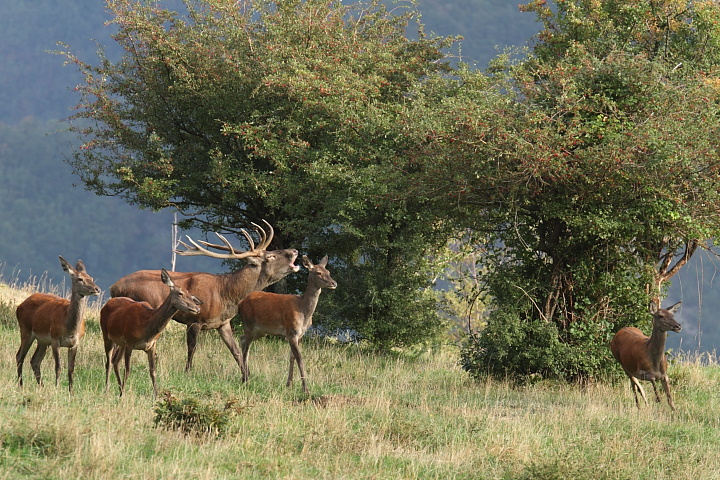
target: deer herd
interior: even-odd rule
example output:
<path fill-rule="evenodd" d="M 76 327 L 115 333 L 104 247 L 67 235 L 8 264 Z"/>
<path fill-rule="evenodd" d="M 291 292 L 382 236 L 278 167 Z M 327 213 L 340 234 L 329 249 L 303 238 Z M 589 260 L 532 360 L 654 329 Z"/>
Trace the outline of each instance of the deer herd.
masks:
<path fill-rule="evenodd" d="M 298 343 L 311 324 L 322 287 L 333 289 L 337 286 L 327 269 L 327 256 L 316 266 L 305 256 L 302 261 L 310 273 L 306 292 L 300 295 L 283 295 L 264 292 L 257 296 L 249 294 L 263 289 L 301 268 L 295 264 L 299 252 L 295 249 L 267 250 L 274 236 L 273 227 L 265 221 L 268 231 L 253 223 L 260 240 L 258 246 L 246 230 L 241 230 L 250 247 L 247 251 L 236 250 L 222 235 L 217 234 L 223 245 L 189 239 L 189 244 L 179 242 L 185 248 L 176 252 L 181 255 L 200 255 L 224 259 L 243 259 L 247 262 L 241 269 L 229 274 L 191 273 L 170 273 L 165 270 L 142 270 L 123 277 L 110 287 L 111 298 L 100 310 L 100 320 L 105 352 L 105 390 L 108 390 L 110 364 L 112 365 L 122 397 L 130 369 L 130 358 L 134 349 L 147 352 L 153 392 L 157 395 L 156 372 L 156 342 L 171 319 L 186 325 L 187 347 L 186 371 L 191 369 L 199 331 L 215 329 L 235 359 L 245 382 L 249 377 L 246 363 L 249 345 L 252 341 L 266 335 L 284 335 L 291 347 L 289 386 L 292 380 L 293 361 L 297 361 L 304 392 L 308 393 L 303 365 Z M 50 294 L 34 293 L 18 306 L 16 312 L 21 335 L 21 344 L 16 356 L 18 383 L 23 386 L 22 372 L 25 356 L 36 339 L 37 347 L 30 362 L 37 381 L 41 383 L 40 366 L 48 346 L 52 347 L 55 365 L 57 387 L 60 373 L 59 347 L 68 348 L 68 373 L 69 389 L 72 393 L 75 358 L 78 346 L 85 333 L 85 308 L 88 296 L 100 294 L 100 290 L 86 271 L 83 262 L 79 260 L 74 269 L 60 256 L 61 267 L 71 276 L 71 300 Z M 242 337 L 242 353 L 235 339 L 230 322 L 240 309 L 248 315 L 240 319 L 246 327 L 246 335 Z M 124 373 L 121 379 L 119 364 L 124 357 Z"/>
<path fill-rule="evenodd" d="M 298 367 L 304 393 L 309 394 L 299 342 L 310 326 L 322 288 L 335 289 L 337 285 L 327 268 L 328 256 L 315 265 L 306 255 L 301 260 L 309 273 L 306 291 L 298 296 L 270 293 L 261 291 L 301 268 L 295 264 L 298 254 L 297 249 L 267 250 L 274 236 L 273 227 L 265 221 L 268 231 L 253 223 L 260 240 L 257 246 L 249 232 L 241 230 L 250 247 L 247 251 L 236 250 L 222 235 L 217 234 L 223 245 L 188 239 L 189 244 L 179 242 L 185 249 L 175 251 L 181 255 L 200 255 L 223 259 L 245 259 L 246 265 L 230 274 L 190 273 L 169 273 L 165 269 L 137 271 L 118 280 L 110 288 L 111 299 L 99 311 L 105 354 L 105 392 L 109 386 L 109 371 L 112 364 L 121 397 L 130 371 L 130 356 L 135 349 L 147 353 L 153 395 L 157 395 L 156 372 L 156 343 L 171 319 L 186 326 L 187 350 L 186 372 L 191 369 L 199 331 L 216 329 L 241 370 L 243 383 L 249 380 L 248 353 L 252 341 L 267 335 L 284 336 L 290 347 L 287 387 L 292 385 L 294 362 Z M 80 259 L 73 267 L 60 255 L 61 266 L 71 279 L 70 300 L 52 294 L 33 293 L 16 308 L 21 340 L 16 357 L 18 384 L 23 385 L 22 371 L 25 358 L 32 344 L 38 342 L 30 363 L 37 382 L 41 383 L 41 363 L 50 345 L 54 358 L 56 387 L 60 376 L 60 347 L 68 349 L 68 386 L 72 394 L 75 359 L 78 347 L 85 333 L 85 309 L 88 296 L 98 295 L 100 290 Z M 660 402 L 656 381 L 662 382 L 670 409 L 675 410 L 669 386 L 664 346 L 668 331 L 680 332 L 682 326 L 673 318 L 681 302 L 663 310 L 657 302 L 651 302 L 652 332 L 650 338 L 634 327 L 621 328 L 612 339 L 609 349 L 629 378 L 637 407 L 639 408 L 638 391 L 647 405 L 647 398 L 639 380 L 648 380 L 652 384 L 656 400 Z M 240 347 L 235 339 L 230 322 L 237 314 L 243 326 Z M 124 373 L 121 379 L 119 364 L 124 357 Z"/>

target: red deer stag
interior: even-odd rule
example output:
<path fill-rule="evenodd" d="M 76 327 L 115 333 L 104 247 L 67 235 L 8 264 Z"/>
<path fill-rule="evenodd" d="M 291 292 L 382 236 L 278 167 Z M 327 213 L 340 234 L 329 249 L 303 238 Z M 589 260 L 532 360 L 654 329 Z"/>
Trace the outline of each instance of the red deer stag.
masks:
<path fill-rule="evenodd" d="M 287 386 L 291 385 L 293 377 L 293 363 L 297 362 L 301 378 L 303 391 L 308 394 L 303 363 L 298 343 L 312 323 L 312 316 L 316 308 L 322 288 L 336 289 L 337 285 L 326 268 L 329 257 L 325 256 L 316 266 L 305 255 L 302 260 L 304 265 L 309 271 L 307 287 L 303 295 L 292 295 L 263 292 L 251 292 L 239 305 L 239 312 L 244 328 L 244 334 L 241 339 L 244 364 L 243 381 L 247 381 L 249 376 L 248 359 L 249 348 L 252 341 L 267 335 L 280 335 L 285 337 L 290 345 L 289 370 Z"/>
<path fill-rule="evenodd" d="M 144 350 L 148 357 L 149 372 L 153 389 L 153 397 L 157 396 L 155 360 L 156 356 L 156 342 L 173 316 L 179 312 L 196 316 L 200 311 L 199 307 L 203 302 L 174 284 L 166 270 L 161 269 L 161 281 L 169 287 L 169 293 L 164 301 L 158 308 L 154 309 L 146 302 L 138 302 L 127 297 L 112 297 L 102 308 L 100 314 L 100 323 L 103 336 L 106 360 L 105 391 L 108 391 L 110 364 L 112 364 L 122 397 L 130 370 L 130 360 L 133 350 Z M 125 363 L 124 377 L 121 381 L 118 365 L 123 355 Z"/>
<path fill-rule="evenodd" d="M 667 373 L 667 362 L 664 349 L 668 331 L 680 332 L 682 327 L 674 318 L 674 314 L 680 307 L 681 302 L 678 302 L 667 309 L 662 309 L 654 302 L 650 302 L 650 312 L 653 316 L 653 327 L 651 336 L 647 337 L 636 327 L 625 327 L 618 331 L 613 338 L 610 345 L 612 354 L 618 361 L 630 379 L 632 389 L 635 396 L 636 406 L 640 408 L 637 391 L 639 391 L 647 406 L 648 402 L 644 391 L 638 380 L 650 380 L 658 403 L 660 400 L 655 381 L 659 379 L 662 383 L 670 408 L 675 412 L 675 408 L 671 395 Z"/>
<path fill-rule="evenodd" d="M 245 230 L 241 231 L 249 243 L 250 249 L 246 251 L 235 250 L 224 237 L 218 235 L 225 245 L 216 245 L 205 242 L 196 242 L 188 238 L 192 245 L 182 244 L 186 249 L 176 252 L 181 255 L 200 255 L 224 259 L 246 259 L 247 264 L 241 269 L 229 274 L 191 273 L 173 273 L 174 283 L 204 301 L 197 316 L 179 312 L 172 318 L 187 326 L 187 361 L 185 371 L 191 370 L 199 332 L 203 330 L 216 329 L 232 354 L 241 370 L 244 369 L 240 350 L 233 334 L 230 321 L 237 313 L 237 304 L 251 291 L 263 289 L 280 280 L 290 273 L 299 271 L 299 267 L 294 264 L 298 254 L 298 250 L 290 249 L 266 251 L 275 233 L 269 223 L 265 222 L 269 229 L 269 235 L 259 226 L 254 224 L 260 239 L 260 244 L 256 247 L 250 235 Z M 123 277 L 110 287 L 111 297 L 125 296 L 138 301 L 146 301 L 154 308 L 159 307 L 165 299 L 167 290 L 160 280 L 160 272 L 156 270 L 142 270 Z M 202 247 L 199 243 L 209 247 L 230 252 L 226 253 L 212 252 Z"/>
<path fill-rule="evenodd" d="M 16 311 L 21 337 L 21 344 L 16 356 L 17 373 L 19 385 L 23 386 L 22 373 L 24 359 L 35 339 L 38 344 L 30 362 L 38 384 L 42 384 L 40 367 L 49 345 L 51 347 L 55 363 L 56 388 L 59 382 L 60 366 L 59 347 L 68 348 L 68 372 L 69 390 L 72 394 L 75 359 L 78 346 L 85 333 L 85 320 L 84 315 L 88 296 L 100 294 L 100 289 L 86 272 L 83 262 L 78 260 L 74 269 L 61 255 L 60 262 L 64 271 L 70 275 L 72 288 L 70 301 L 53 294 L 34 293 L 17 307 Z"/>

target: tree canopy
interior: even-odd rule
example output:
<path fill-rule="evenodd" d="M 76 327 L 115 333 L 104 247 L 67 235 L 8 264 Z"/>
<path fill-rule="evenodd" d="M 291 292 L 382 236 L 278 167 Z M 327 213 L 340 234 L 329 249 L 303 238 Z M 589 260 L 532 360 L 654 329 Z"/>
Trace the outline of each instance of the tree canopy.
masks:
<path fill-rule="evenodd" d="M 473 333 L 461 357 L 467 370 L 582 378 L 600 373 L 609 366 L 607 342 L 615 329 L 647 319 L 646 304 L 664 294 L 665 283 L 699 247 L 707 246 L 719 231 L 718 107 L 718 7 L 715 2 L 558 0 L 552 9 L 542 0 L 522 6 L 544 25 L 530 52 L 500 54 L 484 72 L 448 62 L 454 39 L 426 36 L 414 5 L 401 3 L 393 12 L 374 0 L 345 5 L 312 0 L 242 1 L 184 1 L 187 11 L 179 15 L 147 3 L 108 1 L 120 33 L 115 37 L 126 53 L 118 63 L 102 58 L 97 66 L 68 54 L 86 76 L 75 126 L 88 140 L 74 156 L 73 166 L 86 184 L 100 194 L 118 194 L 137 204 L 157 208 L 172 205 L 207 228 L 235 231 L 263 217 L 279 227 L 278 246 L 298 246 L 318 258 L 328 252 L 339 269 L 339 285 L 322 320 L 328 328 L 347 328 L 383 346 L 408 345 L 426 339 L 441 326 L 431 282 L 449 259 L 448 240 L 460 240 L 482 252 L 477 284 L 488 306 L 485 328 Z"/>
<path fill-rule="evenodd" d="M 524 7 L 536 13 L 546 28 L 539 34 L 532 56 L 515 65 L 499 59 L 491 71 L 500 80 L 507 105 L 482 119 L 494 127 L 478 127 L 477 115 L 469 116 L 450 133 L 454 146 L 445 151 L 453 165 L 453 177 L 444 183 L 449 186 L 459 175 L 466 183 L 452 190 L 469 205 L 489 214 L 480 220 L 479 229 L 487 232 L 488 250 L 496 252 L 486 285 L 498 308 L 491 314 L 487 331 L 476 338 L 466 355 L 467 366 L 566 376 L 584 376 L 602 372 L 607 355 L 606 342 L 617 328 L 648 319 L 646 304 L 663 296 L 665 284 L 700 246 L 708 246 L 720 230 L 719 93 L 717 86 L 717 20 L 720 10 L 715 2 L 596 1 L 558 1 L 556 12 L 541 0 Z M 490 216 L 491 224 L 481 225 Z"/>
<path fill-rule="evenodd" d="M 383 345 L 416 343 L 439 329 L 435 300 L 429 287 L 439 268 L 426 258 L 446 245 L 447 235 L 441 224 L 425 217 L 426 205 L 409 197 L 398 200 L 399 161 L 411 143 L 412 120 L 405 113 L 422 79 L 450 71 L 442 50 L 451 46 L 452 39 L 426 37 L 414 6 L 407 2 L 391 13 L 379 1 L 343 5 L 316 0 L 271 2 L 185 1 L 186 11 L 178 14 L 158 7 L 155 2 L 109 1 L 108 5 L 119 31 L 114 37 L 126 53 L 116 63 L 102 56 L 97 64 L 67 54 L 85 75 L 74 128 L 87 139 L 73 157 L 73 166 L 86 185 L 100 195 L 121 195 L 132 203 L 157 209 L 172 206 L 207 229 L 234 231 L 265 218 L 276 227 L 275 247 L 296 246 L 319 258 L 328 252 L 340 285 L 334 315 L 337 323 Z"/>

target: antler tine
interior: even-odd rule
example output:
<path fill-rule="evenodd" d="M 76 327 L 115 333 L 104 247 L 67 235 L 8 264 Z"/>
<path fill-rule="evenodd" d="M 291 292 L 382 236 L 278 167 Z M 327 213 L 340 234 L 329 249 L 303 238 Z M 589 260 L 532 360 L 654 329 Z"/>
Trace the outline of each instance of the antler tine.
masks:
<path fill-rule="evenodd" d="M 224 246 L 222 245 L 215 244 L 205 241 L 200 240 L 197 242 L 207 247 L 230 252 L 236 254 L 242 254 L 243 252 L 232 247 L 230 243 L 221 235 L 216 232 L 215 233 L 225 244 Z"/>
<path fill-rule="evenodd" d="M 262 221 L 266 224 L 269 229 L 269 234 L 266 234 L 265 230 L 259 225 L 253 222 L 252 223 L 261 238 L 261 242 L 257 249 L 263 250 L 267 249 L 271 242 L 274 236 L 274 230 L 270 223 L 263 219 Z"/>
<path fill-rule="evenodd" d="M 223 242 L 228 249 L 228 251 L 234 254 L 235 250 L 227 239 L 222 235 L 216 232 L 214 232 L 217 237 Z"/>
<path fill-rule="evenodd" d="M 258 246 L 259 249 L 263 249 L 267 248 L 265 242 L 267 237 L 264 230 L 257 224 L 253 222 L 251 222 L 251 224 L 254 228 L 255 232 L 257 233 L 260 240 L 260 244 Z"/>
<path fill-rule="evenodd" d="M 241 251 L 234 249 L 228 240 L 223 236 L 215 231 L 215 233 L 225 245 L 214 244 L 204 241 L 195 241 L 187 235 L 186 236 L 191 245 L 181 241 L 177 242 L 185 248 L 185 250 L 174 250 L 177 254 L 186 256 L 195 255 L 201 255 L 215 258 L 230 259 L 240 259 L 252 256 L 259 256 L 270 244 L 274 236 L 274 228 L 264 219 L 262 220 L 269 229 L 269 233 L 264 230 L 261 226 L 253 222 L 251 223 L 257 232 L 260 238 L 260 244 L 256 245 L 250 234 L 244 229 L 239 230 L 246 239 L 250 247 L 248 251 Z M 210 251 L 200 245 L 220 250 L 230 252 L 229 254 L 223 254 Z"/>
<path fill-rule="evenodd" d="M 181 255 L 196 255 L 199 253 L 194 253 L 197 251 L 196 247 L 189 245 L 184 242 L 178 239 L 178 243 L 183 246 L 186 250 L 175 249 L 174 252 Z M 192 240 L 188 237 L 189 241 L 193 242 L 192 241 Z"/>
<path fill-rule="evenodd" d="M 249 246 L 250 246 L 250 250 L 255 250 L 255 245 L 253 240 L 251 236 L 245 229 L 241 229 L 241 232 L 248 242 Z"/>
<path fill-rule="evenodd" d="M 178 242 L 186 248 L 186 250 L 174 250 L 180 255 L 184 255 L 188 256 L 193 255 L 200 255 L 224 259 L 240 259 L 252 256 L 257 256 L 257 252 L 253 249 L 243 252 L 235 250 L 226 238 L 216 232 L 217 235 L 225 245 L 225 246 L 211 244 L 210 243 L 201 241 L 201 243 L 209 247 L 216 248 L 231 252 L 227 254 L 212 252 L 203 247 L 197 242 L 192 239 L 188 236 L 186 236 L 188 240 L 192 245 L 189 245 L 181 241 Z"/>

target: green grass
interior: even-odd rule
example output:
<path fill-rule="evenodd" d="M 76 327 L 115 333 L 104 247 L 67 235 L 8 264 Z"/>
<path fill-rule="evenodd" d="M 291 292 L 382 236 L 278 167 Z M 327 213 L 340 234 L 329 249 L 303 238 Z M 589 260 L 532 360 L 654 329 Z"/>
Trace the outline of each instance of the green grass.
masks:
<path fill-rule="evenodd" d="M 174 323 L 159 341 L 158 384 L 177 398 L 225 412 L 228 421 L 223 433 L 191 434 L 155 426 L 156 411 L 144 352 L 135 352 L 125 397 L 119 398 L 113 376 L 109 394 L 105 395 L 102 342 L 95 311 L 78 354 L 74 395 L 68 395 L 64 351 L 61 387 L 55 388 L 50 353 L 43 363 L 44 386 L 36 386 L 26 359 L 23 390 L 16 385 L 14 358 L 20 339 L 13 319 L 0 319 L 0 479 L 109 479 L 230 479 L 234 478 L 341 479 L 694 479 L 717 478 L 720 468 L 719 367 L 687 363 L 670 366 L 677 412 L 673 415 L 665 402 L 636 410 L 628 381 L 618 375 L 617 381 L 582 387 L 547 381 L 520 387 L 497 380 L 474 381 L 457 366 L 457 353 L 451 347 L 415 356 L 376 355 L 358 346 L 343 346 L 307 338 L 302 342 L 311 397 L 303 396 L 298 377 L 292 388 L 285 388 L 289 347 L 281 341 L 266 339 L 253 343 L 250 354 L 251 380 L 243 386 L 237 366 L 215 332 L 202 334 L 192 373 L 184 374 L 185 351 L 184 330 Z M 13 311 L 0 300 L 0 317 Z M 234 408 L 223 410 L 228 401 Z"/>

